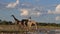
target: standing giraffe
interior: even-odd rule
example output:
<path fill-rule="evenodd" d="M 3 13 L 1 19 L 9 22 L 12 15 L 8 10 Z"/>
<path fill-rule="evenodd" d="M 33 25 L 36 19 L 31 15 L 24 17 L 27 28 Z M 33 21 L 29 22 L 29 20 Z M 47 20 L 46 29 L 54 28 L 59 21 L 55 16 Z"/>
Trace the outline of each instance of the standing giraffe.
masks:
<path fill-rule="evenodd" d="M 28 24 L 29 30 L 32 26 L 33 24 L 37 30 L 37 25 L 35 21 L 28 21 L 27 26 Z"/>
<path fill-rule="evenodd" d="M 10 15 L 14 18 L 15 22 L 15 24 L 20 24 L 21 26 L 21 21 L 20 21 L 17 19 L 16 19 L 14 15 Z"/>
<path fill-rule="evenodd" d="M 30 26 L 31 28 L 33 23 L 34 24 L 37 30 L 37 26 L 36 22 L 31 20 L 31 17 L 28 17 L 30 18 L 26 20 L 26 18 L 24 21 L 24 19 L 21 21 L 20 21 L 17 19 L 16 19 L 14 15 L 10 15 L 14 18 L 15 22 L 15 24 L 19 24 L 23 26 L 27 26 L 30 30 Z"/>
<path fill-rule="evenodd" d="M 10 15 L 14 18 L 15 22 L 15 24 L 19 24 L 23 26 L 27 26 L 27 24 L 25 24 L 29 21 L 26 19 L 22 19 L 21 21 L 17 19 L 16 19 L 14 15 Z"/>
<path fill-rule="evenodd" d="M 37 25 L 35 21 L 31 20 L 31 17 L 29 17 L 28 22 L 26 22 L 28 28 L 30 29 L 32 26 L 33 24 L 37 30 Z"/>

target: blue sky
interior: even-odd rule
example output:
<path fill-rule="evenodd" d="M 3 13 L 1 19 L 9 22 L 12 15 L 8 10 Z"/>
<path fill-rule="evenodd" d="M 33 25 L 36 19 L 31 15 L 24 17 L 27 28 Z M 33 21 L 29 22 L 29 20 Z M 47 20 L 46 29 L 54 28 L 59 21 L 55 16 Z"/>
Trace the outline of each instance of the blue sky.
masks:
<path fill-rule="evenodd" d="M 30 16 L 33 18 L 31 19 L 39 22 L 44 22 L 49 23 L 47 22 L 52 23 L 60 23 L 60 0 L 0 0 L 0 19 L 10 21 L 14 21 L 14 20 L 11 16 L 12 14 L 15 15 L 16 18 L 20 20 L 24 18 L 26 18 Z"/>

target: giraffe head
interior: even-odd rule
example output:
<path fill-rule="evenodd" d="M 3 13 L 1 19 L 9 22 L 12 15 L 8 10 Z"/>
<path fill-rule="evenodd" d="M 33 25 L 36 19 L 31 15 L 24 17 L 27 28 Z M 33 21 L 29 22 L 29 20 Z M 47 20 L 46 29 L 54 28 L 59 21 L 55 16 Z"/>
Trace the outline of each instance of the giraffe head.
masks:
<path fill-rule="evenodd" d="M 13 16 L 15 15 L 10 15 Z"/>

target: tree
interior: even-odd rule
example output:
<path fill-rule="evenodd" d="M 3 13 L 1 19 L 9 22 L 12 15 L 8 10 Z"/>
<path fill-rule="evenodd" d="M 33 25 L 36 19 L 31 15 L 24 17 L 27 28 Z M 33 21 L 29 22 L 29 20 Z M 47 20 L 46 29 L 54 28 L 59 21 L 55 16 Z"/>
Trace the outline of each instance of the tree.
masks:
<path fill-rule="evenodd" d="M 0 18 L 0 23 L 2 21 Z"/>
<path fill-rule="evenodd" d="M 11 20 L 10 22 L 9 20 L 8 25 L 12 25 L 13 24 Z"/>

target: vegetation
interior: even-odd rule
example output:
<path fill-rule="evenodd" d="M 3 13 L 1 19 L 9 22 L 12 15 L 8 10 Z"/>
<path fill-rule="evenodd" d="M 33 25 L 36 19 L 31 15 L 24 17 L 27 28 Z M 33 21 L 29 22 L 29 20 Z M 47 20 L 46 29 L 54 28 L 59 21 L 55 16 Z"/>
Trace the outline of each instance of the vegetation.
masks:
<path fill-rule="evenodd" d="M 8 21 L 4 20 L 2 21 L 0 18 L 0 25 L 12 25 L 15 24 L 11 22 L 13 21 Z"/>
<path fill-rule="evenodd" d="M 60 27 L 60 24 L 52 23 L 45 23 L 39 22 L 41 23 L 37 23 L 37 25 L 42 26 L 49 26 Z"/>
<path fill-rule="evenodd" d="M 55 26 L 53 27 L 57 26 L 55 27 L 60 27 L 60 24 L 52 23 L 47 23 L 37 22 L 37 25 L 40 26 Z M 12 25 L 15 24 L 11 21 L 1 20 L 0 18 L 0 25 Z"/>

